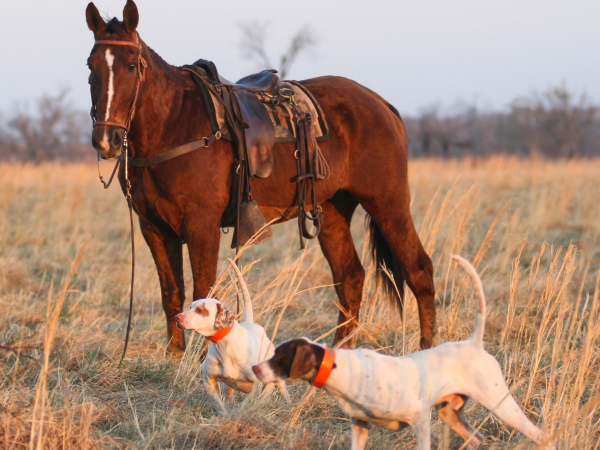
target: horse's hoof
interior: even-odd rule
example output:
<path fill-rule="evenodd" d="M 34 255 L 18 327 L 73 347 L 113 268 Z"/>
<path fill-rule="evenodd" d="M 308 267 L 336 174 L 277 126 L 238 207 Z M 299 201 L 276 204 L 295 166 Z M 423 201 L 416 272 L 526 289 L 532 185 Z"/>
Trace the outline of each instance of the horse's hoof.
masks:
<path fill-rule="evenodd" d="M 440 338 L 438 333 L 436 333 L 432 336 L 421 336 L 420 343 L 420 348 L 423 350 L 431 348 L 441 344 L 442 343 L 441 338 Z"/>
<path fill-rule="evenodd" d="M 166 350 L 166 354 L 174 357 L 178 359 L 182 358 L 185 352 L 185 344 L 181 345 L 171 344 L 171 343 L 167 346 Z"/>

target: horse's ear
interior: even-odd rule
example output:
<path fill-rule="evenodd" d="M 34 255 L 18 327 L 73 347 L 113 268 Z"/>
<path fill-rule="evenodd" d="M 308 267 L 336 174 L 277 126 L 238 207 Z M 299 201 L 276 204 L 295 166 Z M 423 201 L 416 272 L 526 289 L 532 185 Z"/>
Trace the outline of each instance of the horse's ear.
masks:
<path fill-rule="evenodd" d="M 123 13 L 123 22 L 127 31 L 132 32 L 136 30 L 139 20 L 139 15 L 137 7 L 133 0 L 128 0 L 124 8 Z"/>
<path fill-rule="evenodd" d="M 94 3 L 90 2 L 86 9 L 86 19 L 88 27 L 92 32 L 97 33 L 106 25 Z"/>

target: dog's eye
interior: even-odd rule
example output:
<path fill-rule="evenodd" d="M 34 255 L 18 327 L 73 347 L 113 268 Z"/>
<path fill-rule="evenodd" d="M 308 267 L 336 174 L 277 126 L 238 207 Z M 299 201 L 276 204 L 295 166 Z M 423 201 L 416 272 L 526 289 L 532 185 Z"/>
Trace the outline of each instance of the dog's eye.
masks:
<path fill-rule="evenodd" d="M 130 64 L 128 68 L 128 70 L 130 73 L 134 72 L 136 68 L 136 64 Z"/>

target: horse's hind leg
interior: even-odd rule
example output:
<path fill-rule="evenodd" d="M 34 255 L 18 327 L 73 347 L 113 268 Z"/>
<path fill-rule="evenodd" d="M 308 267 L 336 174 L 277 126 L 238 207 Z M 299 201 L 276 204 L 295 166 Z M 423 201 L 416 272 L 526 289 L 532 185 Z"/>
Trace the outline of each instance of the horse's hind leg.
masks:
<path fill-rule="evenodd" d="M 430 348 L 436 344 L 437 331 L 436 326 L 435 293 L 432 262 L 423 247 L 414 225 L 410 211 L 410 199 L 407 181 L 401 186 L 382 188 L 378 193 L 365 200 L 361 199 L 361 204 L 372 217 L 371 232 L 376 234 L 376 238 L 380 241 L 377 247 L 388 249 L 400 268 L 396 270 L 388 265 L 388 269 L 392 269 L 398 289 L 403 289 L 399 282 L 405 280 L 417 299 L 421 333 L 420 348 Z"/>
<path fill-rule="evenodd" d="M 361 303 L 365 272 L 355 248 L 350 231 L 350 222 L 357 203 L 348 192 L 340 192 L 331 199 L 321 205 L 323 209 L 323 221 L 321 231 L 319 235 L 319 242 L 323 252 L 331 267 L 335 289 L 343 309 L 339 314 L 338 325 L 352 319 L 349 323 L 337 329 L 334 338 L 334 345 L 342 340 L 357 327 Z M 341 346 L 348 348 L 353 348 L 357 337 L 353 336 Z"/>

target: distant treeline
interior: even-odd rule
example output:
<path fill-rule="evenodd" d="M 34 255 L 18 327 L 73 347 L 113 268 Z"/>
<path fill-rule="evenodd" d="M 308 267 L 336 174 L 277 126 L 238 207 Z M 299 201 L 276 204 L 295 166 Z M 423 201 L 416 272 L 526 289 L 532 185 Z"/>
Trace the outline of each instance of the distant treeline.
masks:
<path fill-rule="evenodd" d="M 551 158 L 563 158 L 600 156 L 600 108 L 587 99 L 585 95 L 575 96 L 564 85 L 542 93 L 516 99 L 505 112 L 482 112 L 475 106 L 464 104 L 445 112 L 435 105 L 424 109 L 416 116 L 403 116 L 408 138 L 410 157 L 430 156 L 457 157 L 465 155 L 484 155 L 503 153 L 527 156 L 533 153 Z M 56 95 L 46 95 L 36 101 L 34 107 L 23 105 L 15 107 L 13 111 L 0 113 L 0 160 L 31 161 L 37 163 L 55 160 L 93 160 L 96 156 L 90 145 L 91 120 L 88 113 L 75 108 L 67 97 L 69 93 L 65 90 Z"/>
<path fill-rule="evenodd" d="M 409 143 L 409 151 L 412 156 L 432 156 L 455 157 L 467 154 L 474 155 L 485 155 L 500 153 L 528 156 L 533 153 L 543 155 L 550 158 L 563 158 L 600 156 L 600 108 L 589 101 L 585 95 L 577 97 L 562 86 L 547 91 L 541 94 L 534 94 L 514 100 L 506 112 L 483 112 L 470 105 L 462 105 L 455 108 L 452 112 L 443 114 L 437 105 L 422 110 L 417 117 L 403 117 Z"/>

